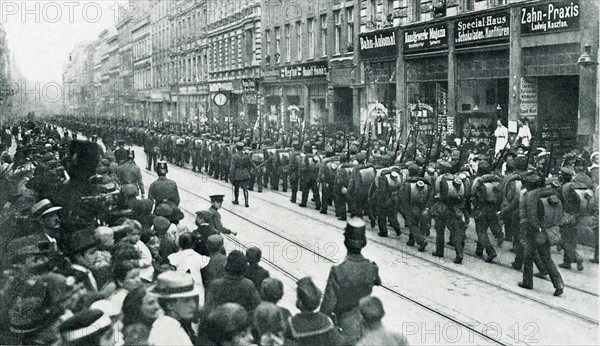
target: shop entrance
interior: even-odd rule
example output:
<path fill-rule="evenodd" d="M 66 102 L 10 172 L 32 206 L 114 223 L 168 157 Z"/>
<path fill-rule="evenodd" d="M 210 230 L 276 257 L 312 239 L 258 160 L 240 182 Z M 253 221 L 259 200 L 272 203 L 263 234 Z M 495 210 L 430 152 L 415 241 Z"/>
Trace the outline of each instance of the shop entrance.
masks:
<path fill-rule="evenodd" d="M 577 126 L 579 102 L 579 76 L 549 76 L 547 77 L 538 77 L 538 116 L 537 127 L 541 136 L 542 140 L 540 144 L 548 148 L 554 143 L 556 153 L 562 153 L 575 147 L 577 142 Z"/>
<path fill-rule="evenodd" d="M 353 106 L 353 102 L 352 89 L 348 87 L 342 87 L 340 88 L 334 88 L 335 101 L 334 108 L 334 122 L 337 124 L 352 125 Z"/>

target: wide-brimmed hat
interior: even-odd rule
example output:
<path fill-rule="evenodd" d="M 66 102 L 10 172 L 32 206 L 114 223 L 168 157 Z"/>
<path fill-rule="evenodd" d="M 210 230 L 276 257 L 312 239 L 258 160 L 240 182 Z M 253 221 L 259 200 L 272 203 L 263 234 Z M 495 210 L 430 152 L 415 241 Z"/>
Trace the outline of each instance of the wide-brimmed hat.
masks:
<path fill-rule="evenodd" d="M 112 325 L 112 321 L 109 315 L 98 309 L 88 309 L 76 314 L 62 323 L 59 328 L 60 333 L 62 338 L 65 343 L 72 343 L 78 340 L 90 337 L 95 334 L 103 332 Z"/>
<path fill-rule="evenodd" d="M 62 209 L 62 207 L 57 206 L 53 206 L 52 202 L 49 202 L 51 201 L 47 199 L 43 199 L 31 206 L 31 215 L 35 218 L 55 212 Z"/>
<path fill-rule="evenodd" d="M 151 289 L 151 293 L 161 298 L 167 298 L 171 299 L 192 297 L 197 296 L 201 293 L 194 283 L 192 276 L 189 274 L 172 271 L 168 271 L 159 275 L 155 286 Z"/>

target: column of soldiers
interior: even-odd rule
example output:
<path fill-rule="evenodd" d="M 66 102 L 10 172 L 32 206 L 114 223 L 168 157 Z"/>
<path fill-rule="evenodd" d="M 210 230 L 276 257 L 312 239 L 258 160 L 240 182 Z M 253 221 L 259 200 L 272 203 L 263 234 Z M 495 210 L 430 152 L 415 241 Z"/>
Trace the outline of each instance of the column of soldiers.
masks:
<path fill-rule="evenodd" d="M 328 214 L 332 205 L 336 218 L 346 220 L 348 216 L 367 217 L 379 236 L 388 238 L 388 226 L 400 237 L 402 230 L 398 218 L 399 213 L 408 229 L 408 246 L 419 245 L 419 251 L 425 251 L 432 225 L 436 234 L 434 256 L 444 257 L 448 244 L 455 251 L 454 263 L 463 263 L 466 229 L 473 222 L 477 239 L 475 254 L 492 263 L 497 256 L 497 249 L 506 241 L 512 242 L 515 255 L 514 268 L 520 270 L 531 256 L 539 268 L 539 277 L 554 273 L 548 256 L 539 256 L 543 249 L 535 249 L 528 241 L 530 219 L 549 219 L 545 216 L 532 216 L 526 205 L 538 203 L 542 212 L 559 214 L 556 208 L 544 209 L 547 200 L 530 191 L 555 186 L 562 210 L 556 222 L 538 227 L 537 233 L 543 234 L 558 229 L 562 240 L 549 239 L 546 244 L 558 245 L 565 252 L 561 268 L 569 269 L 574 264 L 583 271 L 583 260 L 577 251 L 577 233 L 584 229 L 597 236 L 598 230 L 596 210 L 598 181 L 598 154 L 587 155 L 579 149 L 569 152 L 561 158 L 552 158 L 552 153 L 541 147 L 533 148 L 522 146 L 504 150 L 497 155 L 487 147 L 466 143 L 461 147 L 435 136 L 428 141 L 413 140 L 419 136 L 410 136 L 407 146 L 391 144 L 389 140 L 370 139 L 368 134 L 333 132 L 324 134 L 314 129 L 302 137 L 289 136 L 288 140 L 251 142 L 249 135 L 233 138 L 197 131 L 186 137 L 182 133 L 161 129 L 139 129 L 139 135 L 131 136 L 125 128 L 123 132 L 131 137 L 149 153 L 157 153 L 158 158 L 177 163 L 182 166 L 190 164 L 192 169 L 225 181 L 229 180 L 232 153 L 235 149 L 234 143 L 242 143 L 242 152 L 250 157 L 248 190 L 261 192 L 265 189 L 291 191 L 291 202 L 306 208 L 310 197 L 319 213 Z M 533 174 L 543 181 L 543 186 L 528 186 L 524 178 Z M 182 138 L 186 146 L 172 145 Z M 446 227 L 450 233 L 449 243 L 445 238 Z M 598 262 L 597 247 L 592 262 Z M 487 231 L 497 242 L 494 246 Z"/>

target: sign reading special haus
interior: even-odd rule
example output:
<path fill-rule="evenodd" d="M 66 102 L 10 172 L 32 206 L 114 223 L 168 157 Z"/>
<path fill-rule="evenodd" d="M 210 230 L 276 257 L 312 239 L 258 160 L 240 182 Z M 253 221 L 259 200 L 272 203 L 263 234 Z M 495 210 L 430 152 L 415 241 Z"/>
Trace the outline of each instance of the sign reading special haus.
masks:
<path fill-rule="evenodd" d="M 546 3 L 529 5 L 521 8 L 520 16 L 521 24 L 521 30 L 522 34 L 533 34 L 575 30 L 579 29 L 580 11 L 579 0 L 562 0 Z"/>
<path fill-rule="evenodd" d="M 442 49 L 447 48 L 448 42 L 447 27 L 445 23 L 435 25 L 417 28 L 406 29 L 403 34 L 404 41 L 403 44 L 404 54 L 418 52 L 427 50 Z"/>
<path fill-rule="evenodd" d="M 455 46 L 478 45 L 508 43 L 510 34 L 510 22 L 509 11 L 504 11 L 493 13 L 480 15 L 466 19 L 459 20 L 455 22 Z"/>
<path fill-rule="evenodd" d="M 396 57 L 398 52 L 397 45 L 397 36 L 396 29 L 386 29 L 378 31 L 360 34 L 359 39 L 359 45 L 361 57 L 364 59 Z"/>

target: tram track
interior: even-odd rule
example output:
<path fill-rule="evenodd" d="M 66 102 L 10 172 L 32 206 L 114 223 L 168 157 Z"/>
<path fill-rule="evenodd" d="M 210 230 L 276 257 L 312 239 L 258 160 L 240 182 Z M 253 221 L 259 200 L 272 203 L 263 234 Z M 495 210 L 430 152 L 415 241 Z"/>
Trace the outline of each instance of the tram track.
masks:
<path fill-rule="evenodd" d="M 477 277 L 440 264 L 433 261 L 402 250 L 382 242 L 374 241 L 378 244 L 395 251 L 401 251 L 410 256 L 416 257 L 429 263 L 436 267 L 449 271 L 455 274 L 462 275 L 481 283 L 509 293 L 521 298 L 541 305 L 549 309 L 555 310 L 573 317 L 589 324 L 598 325 L 598 320 L 564 308 L 549 304 L 536 298 L 499 286 Z M 486 334 L 460 321 L 454 317 L 439 311 L 408 296 L 389 287 L 383 285 L 381 287 L 393 295 L 417 305 L 474 332 L 484 338 L 499 344 L 506 344 L 501 341 L 491 338 Z M 335 261 L 320 253 L 314 251 L 310 248 L 271 229 L 245 216 L 226 208 L 221 209 L 251 224 L 307 251 L 319 257 L 327 262 L 335 263 Z M 222 186 L 230 187 L 229 184 L 213 179 L 202 173 L 192 171 L 181 167 L 175 166 L 178 169 L 188 173 L 191 172 L 196 176 L 204 178 L 210 178 L 214 182 Z M 265 259 L 273 267 L 291 279 L 297 280 L 295 275 L 273 262 Z M 179 186 L 179 189 L 199 199 L 209 201 L 209 199 L 198 194 L 183 186 Z M 310 218 L 313 220 L 325 225 L 332 227 L 339 228 L 340 226 L 320 219 Z M 243 247 L 248 247 L 235 238 L 228 236 L 229 240 Z M 303 217 L 309 217 L 311 216 L 297 210 L 287 209 Z M 275 206 L 282 207 L 281 205 L 262 198 L 257 199 Z M 142 170 L 142 173 L 156 178 L 155 174 Z M 188 215 L 196 215 L 192 212 L 182 208 Z M 583 293 L 595 295 L 584 290 L 578 290 Z M 286 196 L 278 192 L 279 195 Z"/>
<path fill-rule="evenodd" d="M 303 217 L 308 217 L 315 221 L 327 226 L 338 228 L 341 225 L 318 218 L 314 218 L 314 216 L 297 209 L 286 208 L 286 210 Z M 211 179 L 211 181 L 225 187 L 230 188 L 231 184 L 222 181 L 209 176 L 207 174 L 190 170 L 184 167 L 176 166 L 179 169 L 187 171 L 192 173 L 196 176 L 201 177 L 204 179 Z M 433 260 L 429 260 L 427 261 L 439 267 L 441 267 L 466 275 L 475 280 L 493 285 L 494 284 L 473 276 L 454 269 L 448 266 L 444 266 Z M 382 246 L 409 254 L 414 254 L 411 252 L 375 238 L 370 241 L 372 241 Z M 565 288 L 579 292 L 597 298 L 599 294 L 578 287 L 565 284 Z M 259 192 L 252 194 L 253 198 L 257 198 L 261 201 L 277 207 L 282 207 L 282 205 L 274 202 L 262 197 Z M 495 261 L 495 262 L 491 263 L 514 271 L 514 269 L 509 265 Z M 465 255 L 469 256 L 473 259 L 480 260 L 480 258 L 473 253 L 465 251 Z M 502 288 L 505 290 L 512 293 L 526 297 L 527 295 L 506 288 Z M 286 198 L 290 197 L 278 191 L 268 190 L 271 192 Z M 453 250 L 452 246 L 446 244 L 444 248 Z M 308 206 L 303 210 L 315 209 Z M 550 278 L 541 279 L 550 282 Z M 417 256 L 421 259 L 425 259 L 421 256 Z M 314 205 L 314 202 L 309 202 L 313 205 Z M 599 321 L 594 320 L 596 324 Z"/>
<path fill-rule="evenodd" d="M 461 321 L 457 318 L 445 313 L 441 312 L 434 308 L 394 289 L 385 285 L 380 285 L 381 288 L 396 297 L 416 305 L 461 327 L 466 329 L 484 339 L 492 342 L 498 345 L 511 345 L 501 340 L 498 340 L 488 335 L 484 332 L 467 323 Z M 320 258 L 328 263 L 335 264 L 336 261 L 314 250 L 267 227 L 245 216 L 223 207 L 219 210 L 225 211 L 246 222 L 251 224 L 292 244 L 299 247 Z M 263 258 L 264 261 L 287 277 L 295 281 L 299 280 L 300 278 L 281 266 L 267 258 Z M 200 195 L 182 186 L 178 186 L 179 189 L 199 199 L 210 202 L 210 199 Z M 229 235 L 222 234 L 230 241 L 238 245 L 247 250 L 248 246 L 234 237 Z M 196 213 L 180 206 L 181 210 L 194 218 Z M 153 177 L 157 176 L 153 173 L 142 171 L 142 173 Z M 523 340 L 515 340 L 522 344 Z M 144 185 L 148 188 L 150 185 Z"/>

